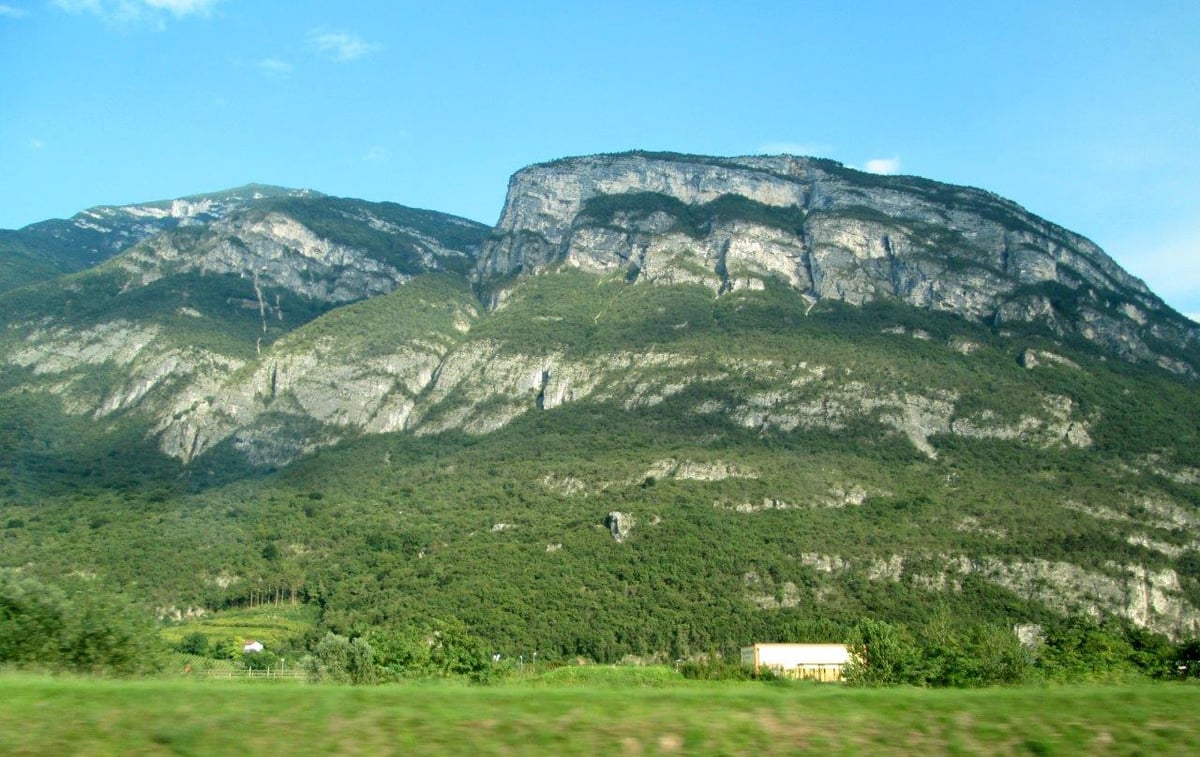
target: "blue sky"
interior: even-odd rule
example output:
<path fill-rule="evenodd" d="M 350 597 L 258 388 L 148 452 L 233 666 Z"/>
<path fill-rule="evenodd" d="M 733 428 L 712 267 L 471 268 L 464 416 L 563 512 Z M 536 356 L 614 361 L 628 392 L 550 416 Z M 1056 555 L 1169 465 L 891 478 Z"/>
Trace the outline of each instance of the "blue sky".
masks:
<path fill-rule="evenodd" d="M 990 189 L 1091 238 L 1182 312 L 1200 314 L 1200 58 L 1200 3 L 1155 1 L 755 2 L 365 2 L 218 0 L 0 0 L 0 229 L 72 214 L 88 206 L 146 201 L 221 189 L 256 181 L 447 211 L 490 223 L 499 216 L 508 176 L 523 165 L 569 155 L 640 148 L 725 155 L 788 151 L 833 158 L 856 167 L 908 173 Z"/>

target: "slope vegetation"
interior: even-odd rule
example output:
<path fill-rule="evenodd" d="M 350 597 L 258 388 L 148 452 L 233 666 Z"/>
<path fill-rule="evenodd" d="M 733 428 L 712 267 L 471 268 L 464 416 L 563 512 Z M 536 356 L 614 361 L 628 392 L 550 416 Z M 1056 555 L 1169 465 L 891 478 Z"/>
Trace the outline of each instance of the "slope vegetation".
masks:
<path fill-rule="evenodd" d="M 1087 241 L 987 193 L 906 177 L 865 177 L 826 161 L 632 154 L 560 161 L 518 173 L 497 230 L 428 211 L 317 196 L 273 195 L 153 234 L 94 267 L 0 295 L 0 563 L 49 579 L 70 575 L 132 588 L 165 615 L 279 600 L 316 605 L 323 628 L 347 635 L 461 620 L 498 651 L 563 659 L 680 658 L 759 639 L 829 640 L 867 615 L 907 623 L 1048 624 L 1079 616 L 1184 638 L 1200 634 L 1200 394 L 1196 393 L 1197 331 Z"/>

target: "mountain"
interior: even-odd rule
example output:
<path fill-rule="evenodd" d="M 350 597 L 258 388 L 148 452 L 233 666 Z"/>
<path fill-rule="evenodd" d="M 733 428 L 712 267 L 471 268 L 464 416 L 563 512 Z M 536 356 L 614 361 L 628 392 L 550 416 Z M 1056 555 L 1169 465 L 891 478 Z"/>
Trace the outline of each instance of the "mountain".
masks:
<path fill-rule="evenodd" d="M 256 200 L 293 196 L 316 196 L 310 190 L 292 190 L 265 185 L 252 184 L 221 192 L 198 195 L 172 200 L 121 206 L 101 206 L 88 209 L 66 220 L 51 220 L 33 224 L 18 230 L 0 230 L 0 292 L 66 273 L 76 272 L 100 263 L 114 254 L 161 232 L 183 226 L 201 225 L 220 219 L 226 214 Z"/>
<path fill-rule="evenodd" d="M 454 616 L 501 649 L 609 660 L 824 633 L 866 615 L 918 622 L 942 613 L 1008 625 L 1076 615 L 1115 619 L 1180 638 L 1200 633 L 1199 331 L 1088 241 L 987 192 L 914 178 L 867 175 L 821 159 L 632 153 L 557 160 L 517 172 L 496 229 L 430 211 L 287 191 L 241 201 L 196 222 L 161 228 L 92 267 L 0 294 L 2 563 L 48 575 L 91 574 L 138 590 L 164 608 L 217 607 L 274 592 L 319 604 L 326 626 L 344 632 Z"/>
<path fill-rule="evenodd" d="M 186 461 L 230 433 L 192 428 L 190 413 L 234 414 L 240 399 L 231 383 L 261 363 L 265 348 L 323 313 L 343 305 L 387 293 L 418 275 L 440 271 L 465 274 L 488 231 L 482 225 L 434 212 L 299 193 L 260 194 L 257 198 L 195 222 L 161 231 L 84 272 L 13 292 L 0 306 L 6 324 L 7 363 L 34 380 L 35 389 L 63 396 L 65 412 L 99 420 L 130 412 L 157 437 L 163 452 Z"/>
<path fill-rule="evenodd" d="M 1089 240 L 1043 220 L 992 193 L 910 177 L 877 176 L 846 168 L 832 161 L 793 157 L 715 158 L 666 154 L 633 153 L 562 160 L 525 169 L 513 177 L 496 239 L 485 252 L 479 273 L 490 278 L 560 263 L 599 273 L 619 272 L 631 280 L 698 282 L 718 294 L 761 285 L 768 276 L 781 279 L 811 302 L 835 300 L 857 305 L 887 298 L 932 311 L 954 313 L 979 324 L 1039 323 L 1057 337 L 1079 336 L 1126 359 L 1149 361 L 1195 378 L 1200 360 L 1200 328 L 1169 308 L 1139 280 L 1129 275 Z"/>

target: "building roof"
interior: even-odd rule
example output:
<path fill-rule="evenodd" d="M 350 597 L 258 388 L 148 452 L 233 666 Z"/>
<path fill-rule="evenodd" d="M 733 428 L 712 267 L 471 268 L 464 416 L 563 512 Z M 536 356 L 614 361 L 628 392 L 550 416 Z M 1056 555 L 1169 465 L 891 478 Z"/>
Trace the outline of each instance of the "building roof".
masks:
<path fill-rule="evenodd" d="M 761 661 L 765 664 L 787 663 L 793 665 L 844 665 L 850 660 L 850 652 L 846 644 L 801 644 L 779 643 L 761 643 L 744 648 L 747 652 L 756 653 Z"/>

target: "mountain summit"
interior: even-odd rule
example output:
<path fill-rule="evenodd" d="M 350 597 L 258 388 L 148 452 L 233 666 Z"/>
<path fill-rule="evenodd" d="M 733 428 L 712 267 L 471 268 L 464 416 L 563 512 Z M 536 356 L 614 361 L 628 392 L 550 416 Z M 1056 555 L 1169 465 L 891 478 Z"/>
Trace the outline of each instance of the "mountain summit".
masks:
<path fill-rule="evenodd" d="M 169 200 L 117 206 L 100 206 L 87 209 L 66 220 L 58 219 L 39 222 L 14 231 L 0 229 L 0 292 L 65 273 L 75 272 L 99 264 L 113 255 L 159 233 L 181 227 L 203 225 L 216 221 L 248 204 L 269 198 L 321 196 L 310 190 L 295 190 L 260 184 L 250 184 L 239 188 Z"/>
<path fill-rule="evenodd" d="M 500 223 L 480 262 L 479 275 L 488 278 L 563 263 L 597 273 L 617 272 L 632 280 L 701 283 L 718 294 L 759 285 L 769 276 L 782 280 L 811 302 L 835 300 L 857 305 L 887 299 L 1000 327 L 1012 322 L 1037 323 L 1059 337 L 1082 337 L 1123 358 L 1150 362 L 1196 378 L 1200 327 L 1179 315 L 1089 240 L 1035 216 L 992 193 L 906 176 L 883 176 L 852 170 L 830 160 L 786 156 L 725 158 L 636 152 L 565 159 L 527 168 L 514 175 Z"/>

